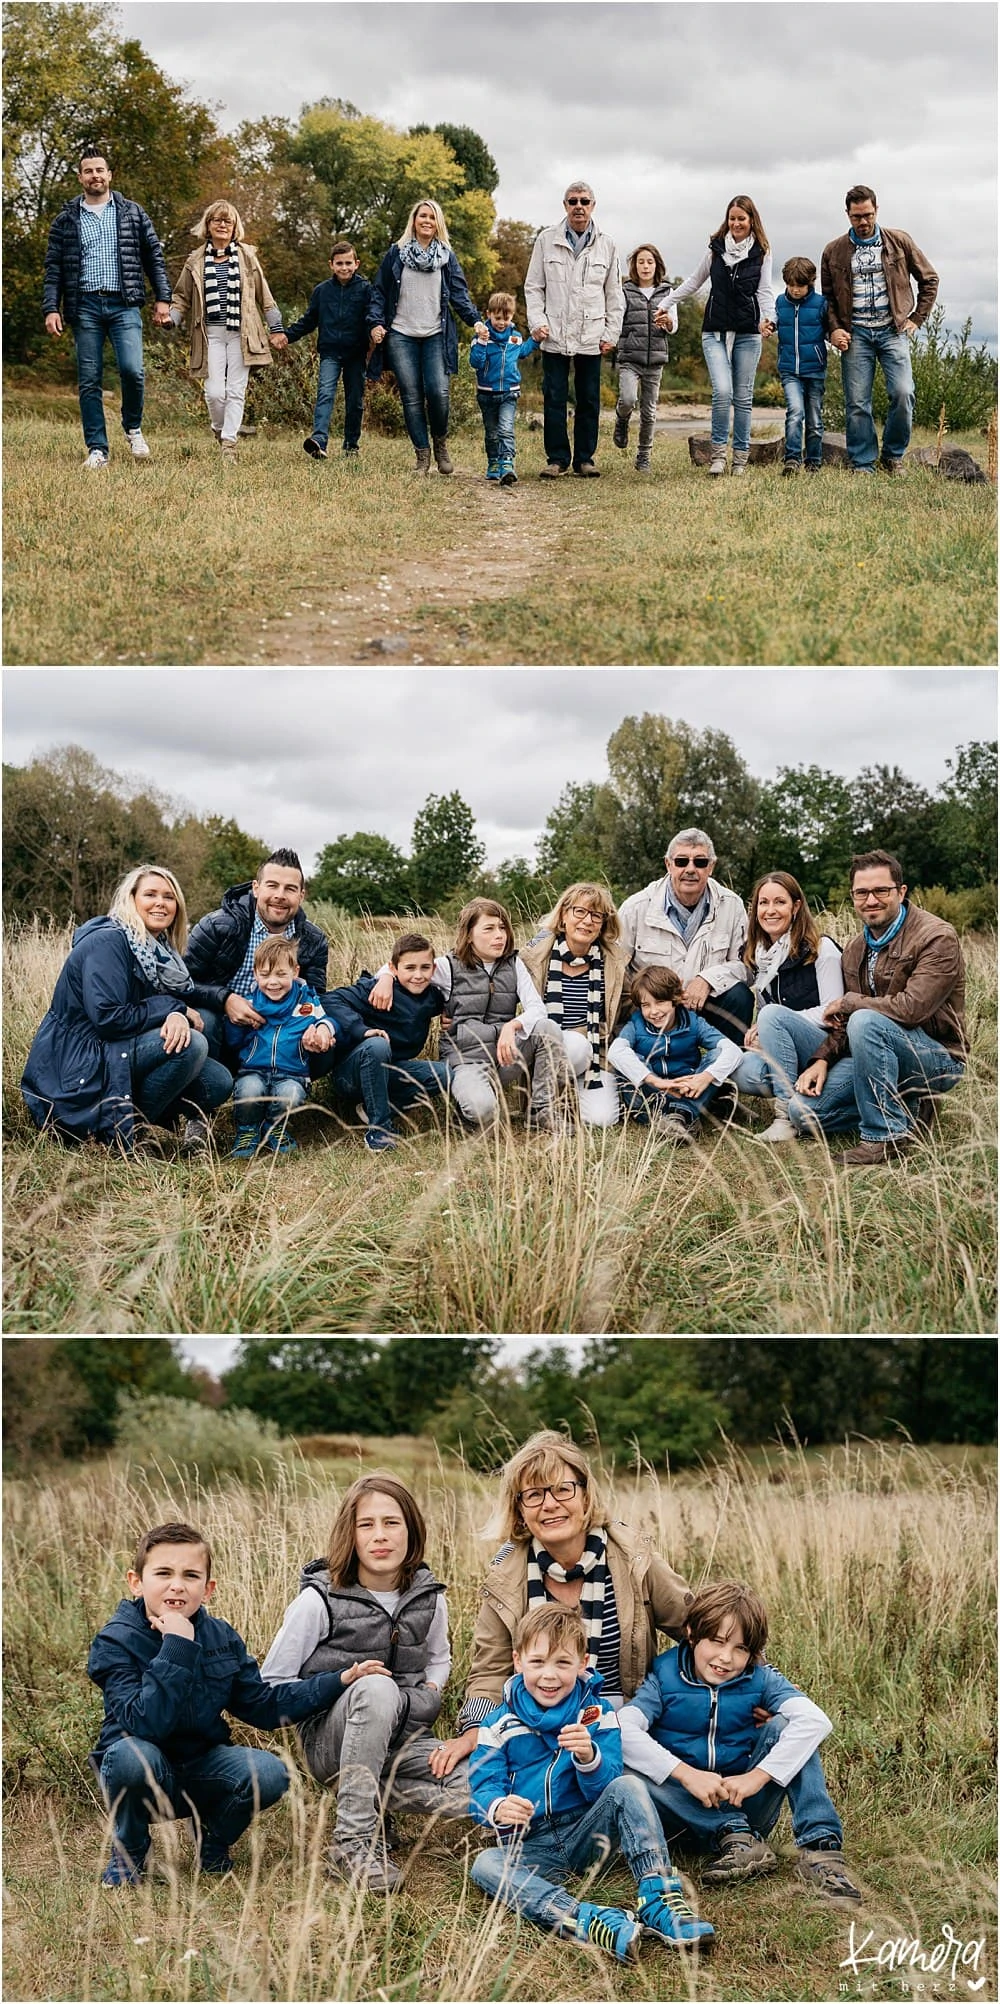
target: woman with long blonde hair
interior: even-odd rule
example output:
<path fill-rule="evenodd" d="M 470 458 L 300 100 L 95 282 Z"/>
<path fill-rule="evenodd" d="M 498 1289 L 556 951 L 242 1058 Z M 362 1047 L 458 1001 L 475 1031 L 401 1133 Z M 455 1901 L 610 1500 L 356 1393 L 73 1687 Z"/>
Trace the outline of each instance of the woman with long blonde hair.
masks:
<path fill-rule="evenodd" d="M 213 432 L 225 459 L 236 459 L 250 369 L 271 364 L 268 342 L 277 350 L 287 347 L 280 311 L 271 294 L 255 248 L 246 242 L 243 220 L 235 206 L 225 199 L 210 203 L 192 232 L 199 244 L 184 264 L 172 296 L 171 319 L 177 327 L 190 316 L 190 373 L 202 382 Z"/>
<path fill-rule="evenodd" d="M 400 238 L 385 253 L 375 280 L 368 318 L 376 351 L 369 372 L 375 378 L 382 372 L 382 343 L 399 388 L 407 432 L 415 451 L 417 473 L 429 472 L 432 445 L 439 474 L 450 475 L 454 470 L 447 448 L 449 413 L 449 378 L 458 372 L 458 345 L 453 313 L 472 326 L 484 325 L 473 303 L 461 265 L 451 247 L 444 215 L 437 201 L 425 199 L 414 204 Z"/>

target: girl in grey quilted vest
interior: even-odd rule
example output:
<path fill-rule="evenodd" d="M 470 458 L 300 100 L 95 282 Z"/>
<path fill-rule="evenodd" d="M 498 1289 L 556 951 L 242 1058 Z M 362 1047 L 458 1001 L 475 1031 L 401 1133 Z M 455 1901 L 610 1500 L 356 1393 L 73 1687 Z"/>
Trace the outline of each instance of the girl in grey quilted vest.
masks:
<path fill-rule="evenodd" d="M 439 1779 L 430 1771 L 429 1758 L 438 1743 L 431 1730 L 451 1663 L 444 1589 L 423 1561 L 426 1535 L 423 1517 L 413 1496 L 395 1477 L 376 1470 L 355 1482 L 345 1495 L 332 1529 L 328 1554 L 303 1567 L 298 1597 L 287 1608 L 281 1628 L 261 1667 L 267 1681 L 309 1676 L 323 1668 L 340 1670 L 347 1688 L 330 1711 L 312 1717 L 299 1735 L 307 1764 L 316 1781 L 339 1782 L 335 1834 L 328 1853 L 328 1872 L 378 1892 L 400 1886 L 404 1876 L 389 1854 L 392 1831 L 389 1805 L 407 1813 L 459 1817 L 468 1814 L 468 1786 L 464 1773 Z"/>
<path fill-rule="evenodd" d="M 537 992 L 515 949 L 512 923 L 505 907 L 488 898 L 475 898 L 460 912 L 455 949 L 445 958 L 450 978 L 444 984 L 449 997 L 442 1018 L 441 1054 L 451 1068 L 451 1094 L 465 1121 L 482 1128 L 492 1127 L 498 1118 L 499 1085 L 517 1081 L 528 1086 L 531 1125 L 555 1132 L 570 1122 L 562 1107 L 572 1084 L 558 1030 L 547 1018 L 528 1029 L 517 1012 L 537 1003 Z"/>

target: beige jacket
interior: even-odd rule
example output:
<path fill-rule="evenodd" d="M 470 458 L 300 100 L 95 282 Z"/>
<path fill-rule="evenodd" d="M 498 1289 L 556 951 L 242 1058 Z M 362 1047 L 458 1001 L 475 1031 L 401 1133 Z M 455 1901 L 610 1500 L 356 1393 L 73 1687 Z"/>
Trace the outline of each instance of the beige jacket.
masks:
<path fill-rule="evenodd" d="M 739 897 L 710 877 L 708 881 L 710 912 L 688 946 L 663 907 L 669 879 L 665 876 L 628 898 L 620 908 L 621 941 L 633 968 L 656 965 L 673 968 L 685 983 L 698 975 L 707 981 L 714 996 L 748 979 L 741 951 L 748 933 L 747 913 Z"/>
<path fill-rule="evenodd" d="M 253 246 L 243 243 L 237 246 L 241 285 L 240 337 L 244 364 L 256 367 L 270 365 L 272 358 L 264 316 L 275 304 Z M 199 380 L 204 381 L 208 372 L 208 348 L 205 313 L 204 272 L 204 247 L 199 245 L 186 261 L 173 293 L 171 304 L 189 319 L 190 358 L 188 371 Z"/>
<path fill-rule="evenodd" d="M 605 1018 L 601 1026 L 605 1063 L 608 1040 L 616 1030 L 628 968 L 628 958 L 616 944 L 603 947 Z M 519 957 L 543 999 L 555 934 L 545 930 L 538 940 L 519 950 Z"/>
<path fill-rule="evenodd" d="M 550 332 L 541 343 L 542 351 L 564 355 L 598 355 L 602 341 L 616 344 L 622 325 L 625 304 L 618 254 L 613 240 L 598 229 L 587 248 L 575 256 L 566 238 L 564 222 L 541 230 L 534 244 L 524 284 L 524 292 L 529 332 L 545 321 Z"/>
<path fill-rule="evenodd" d="M 631 1698 L 647 1672 L 657 1649 L 657 1628 L 680 1640 L 692 1595 L 679 1575 L 623 1523 L 607 1524 L 607 1558 L 621 1630 L 620 1676 L 625 1699 Z M 505 1682 L 513 1673 L 513 1635 L 517 1622 L 527 1610 L 527 1543 L 508 1543 L 499 1550 L 480 1589 L 481 1602 L 474 1632 L 472 1665 L 465 1700 L 486 1697 L 499 1704 Z"/>

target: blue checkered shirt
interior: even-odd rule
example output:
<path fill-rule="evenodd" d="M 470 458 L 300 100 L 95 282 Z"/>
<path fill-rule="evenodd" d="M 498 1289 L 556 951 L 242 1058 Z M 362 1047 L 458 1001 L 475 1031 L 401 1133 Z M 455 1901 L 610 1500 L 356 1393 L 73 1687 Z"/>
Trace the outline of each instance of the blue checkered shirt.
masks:
<path fill-rule="evenodd" d="M 91 209 L 82 201 L 79 212 L 81 253 L 81 292 L 103 291 L 121 291 L 121 278 L 114 199 L 110 197 L 102 209 Z"/>
<path fill-rule="evenodd" d="M 294 920 L 287 924 L 282 935 L 275 935 L 266 927 L 259 914 L 255 913 L 247 948 L 242 964 L 230 981 L 230 991 L 248 998 L 256 984 L 253 965 L 256 948 L 266 939 L 280 936 L 295 938 L 295 927 Z"/>

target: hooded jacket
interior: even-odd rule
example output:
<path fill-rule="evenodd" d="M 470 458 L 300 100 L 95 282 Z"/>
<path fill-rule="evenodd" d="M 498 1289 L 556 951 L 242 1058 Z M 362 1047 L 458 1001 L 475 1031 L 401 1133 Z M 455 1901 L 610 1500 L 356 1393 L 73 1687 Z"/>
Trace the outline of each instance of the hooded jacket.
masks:
<path fill-rule="evenodd" d="M 308 1058 L 301 1045 L 302 1034 L 311 1025 L 327 1020 L 321 999 L 298 978 L 286 996 L 277 1001 L 270 1000 L 257 985 L 248 998 L 252 1007 L 266 1019 L 262 1028 L 233 1025 L 226 1019 L 225 1030 L 226 1040 L 237 1047 L 240 1071 L 270 1072 L 308 1082 L 309 1076 Z"/>
<path fill-rule="evenodd" d="M 476 375 L 478 391 L 508 398 L 517 397 L 521 391 L 520 362 L 539 348 L 533 337 L 521 338 L 512 324 L 500 332 L 487 323 L 490 332 L 486 341 L 474 340 L 470 348 L 469 361 Z"/>
<path fill-rule="evenodd" d="M 221 1715 L 223 1709 L 254 1727 L 273 1730 L 333 1706 L 344 1688 L 340 1674 L 325 1674 L 295 1682 L 266 1684 L 240 1636 L 230 1625 L 199 1608 L 193 1617 L 194 1639 L 159 1632 L 150 1627 L 143 1598 L 121 1600 L 114 1615 L 92 1642 L 86 1670 L 104 1694 L 105 1720 L 94 1752 L 98 1761 L 117 1740 L 126 1736 L 155 1743 L 173 1763 L 197 1760 L 214 1747 L 230 1743 L 230 1732 Z"/>
<path fill-rule="evenodd" d="M 250 881 L 226 890 L 221 907 L 205 915 L 192 930 L 184 958 L 195 980 L 203 984 L 206 1005 L 221 1011 L 231 990 L 230 977 L 238 972 L 244 960 L 257 909 Z M 306 917 L 300 906 L 294 918 L 294 937 L 298 947 L 301 978 L 320 996 L 326 989 L 329 946 L 325 934 Z"/>
<path fill-rule="evenodd" d="M 556 1706 L 542 1706 L 526 1689 L 523 1676 L 517 1673 L 505 1683 L 502 1703 L 480 1725 L 477 1744 L 470 1757 L 470 1814 L 474 1820 L 494 1827 L 508 1842 L 516 1833 L 511 1827 L 494 1825 L 493 1813 L 499 1800 L 511 1793 L 528 1798 L 535 1807 L 529 1834 L 541 1819 L 580 1811 L 592 1804 L 610 1782 L 623 1772 L 621 1735 L 615 1710 L 602 1695 L 602 1678 L 596 1672 L 578 1678 L 572 1692 Z M 575 1723 L 586 1724 L 598 1756 L 588 1765 L 557 1743 L 561 1729 Z"/>
<path fill-rule="evenodd" d="M 149 280 L 157 303 L 169 303 L 171 295 L 162 249 L 149 216 L 138 204 L 114 190 L 110 198 L 114 204 L 122 291 L 126 306 L 144 305 L 146 276 Z M 72 198 L 53 220 L 45 256 L 42 313 L 60 312 L 69 326 L 77 321 L 81 295 L 82 258 L 79 217 L 84 198 L 82 194 Z"/>
<path fill-rule="evenodd" d="M 805 1695 L 781 1673 L 766 1663 L 750 1663 L 742 1673 L 715 1687 L 697 1676 L 690 1644 L 684 1643 L 657 1656 L 648 1674 L 630 1702 L 648 1720 L 650 1737 L 676 1756 L 700 1770 L 729 1774 L 746 1772 L 758 1729 L 753 1717 L 754 1706 L 773 1713 L 788 1699 Z"/>

